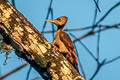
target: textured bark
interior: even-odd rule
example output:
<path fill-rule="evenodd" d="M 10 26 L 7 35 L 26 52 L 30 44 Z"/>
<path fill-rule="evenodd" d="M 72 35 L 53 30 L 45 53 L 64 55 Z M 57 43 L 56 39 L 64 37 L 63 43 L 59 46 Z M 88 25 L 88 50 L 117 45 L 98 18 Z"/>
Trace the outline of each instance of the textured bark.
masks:
<path fill-rule="evenodd" d="M 84 80 L 80 74 L 77 71 L 64 57 L 60 52 L 56 50 L 54 45 L 50 44 L 38 30 L 36 30 L 34 26 L 19 12 L 6 0 L 0 0 L 0 35 L 1 33 L 3 37 L 5 42 L 13 47 L 15 50 L 16 55 L 26 60 L 45 80 L 80 80 Z"/>

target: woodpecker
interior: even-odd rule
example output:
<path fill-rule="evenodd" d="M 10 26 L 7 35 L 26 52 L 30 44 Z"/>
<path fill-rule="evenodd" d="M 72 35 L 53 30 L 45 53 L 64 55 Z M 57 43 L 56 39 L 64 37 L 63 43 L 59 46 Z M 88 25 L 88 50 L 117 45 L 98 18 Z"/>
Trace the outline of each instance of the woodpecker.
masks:
<path fill-rule="evenodd" d="M 50 22 L 56 25 L 57 27 L 57 29 L 54 40 L 53 39 L 53 43 L 58 49 L 65 57 L 78 71 L 78 63 L 76 54 L 75 49 L 73 43 L 71 39 L 67 33 L 63 32 L 63 29 L 68 19 L 66 16 L 62 16 L 60 17 L 56 18 L 58 19 L 52 20 L 45 20 L 46 22 Z"/>

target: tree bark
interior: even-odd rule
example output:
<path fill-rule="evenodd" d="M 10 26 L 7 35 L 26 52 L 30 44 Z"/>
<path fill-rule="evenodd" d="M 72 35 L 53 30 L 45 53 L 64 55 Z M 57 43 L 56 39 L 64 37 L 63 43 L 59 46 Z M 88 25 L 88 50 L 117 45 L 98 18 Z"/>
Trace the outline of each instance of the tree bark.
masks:
<path fill-rule="evenodd" d="M 0 0 L 0 33 L 3 37 L 3 40 L 9 45 L 10 45 L 14 48 L 16 55 L 26 60 L 45 80 L 84 80 L 83 78 L 77 71 L 66 59 L 59 51 L 57 51 L 55 46 L 47 41 L 41 33 L 37 30 L 36 29 L 22 14 L 18 11 L 6 0 Z"/>

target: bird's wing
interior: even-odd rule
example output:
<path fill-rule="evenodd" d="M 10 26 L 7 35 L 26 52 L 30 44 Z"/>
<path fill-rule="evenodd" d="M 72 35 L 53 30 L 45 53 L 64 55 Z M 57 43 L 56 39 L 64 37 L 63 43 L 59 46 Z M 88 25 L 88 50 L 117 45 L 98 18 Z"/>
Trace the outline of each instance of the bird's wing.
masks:
<path fill-rule="evenodd" d="M 64 43 L 69 52 L 70 52 L 72 57 L 73 57 L 73 62 L 76 66 L 78 64 L 77 59 L 76 53 L 74 47 L 73 43 L 71 39 L 67 33 L 63 32 L 61 32 L 60 36 L 60 40 Z"/>
<path fill-rule="evenodd" d="M 73 43 L 71 39 L 67 33 L 63 32 L 61 32 L 60 35 L 60 40 L 64 43 L 66 47 L 74 48 Z"/>

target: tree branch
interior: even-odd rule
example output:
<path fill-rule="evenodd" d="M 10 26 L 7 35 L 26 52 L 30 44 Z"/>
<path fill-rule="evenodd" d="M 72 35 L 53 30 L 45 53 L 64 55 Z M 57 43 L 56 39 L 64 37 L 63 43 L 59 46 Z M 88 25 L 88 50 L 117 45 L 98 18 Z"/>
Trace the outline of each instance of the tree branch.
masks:
<path fill-rule="evenodd" d="M 47 14 L 45 19 L 47 20 L 49 17 L 51 10 L 51 8 L 53 0 L 50 0 L 50 2 Z M 47 23 L 46 20 L 43 25 L 43 27 L 41 33 L 43 33 Z"/>
<path fill-rule="evenodd" d="M 83 27 L 70 29 L 64 29 L 64 31 L 78 31 L 83 30 L 87 30 L 92 28 L 92 26 L 87 26 L 89 27 Z M 44 33 L 49 33 L 56 32 L 56 30 L 51 30 L 47 31 L 42 32 Z"/>
<path fill-rule="evenodd" d="M 116 28 L 116 29 L 120 28 L 119 25 L 120 27 L 120 23 L 112 25 L 99 25 L 97 26 L 101 26 L 101 32 L 112 28 Z M 99 32 L 99 30 L 94 30 L 96 31 L 92 31 L 88 32 L 82 36 L 72 41 L 74 42 L 78 41 L 89 36 L 90 36 Z"/>
<path fill-rule="evenodd" d="M 110 11 L 111 12 L 120 5 L 120 0 L 119 2 L 112 6 L 103 16 L 104 17 L 102 17 L 96 22 L 96 26 L 97 25 L 105 19 L 108 15 L 109 13 L 110 15 Z M 95 25 L 94 28 L 96 27 Z"/>
<path fill-rule="evenodd" d="M 94 0 L 94 2 L 96 6 L 96 8 L 97 8 L 100 13 L 101 11 L 99 7 L 97 2 L 95 1 L 97 0 Z"/>
<path fill-rule="evenodd" d="M 12 46 L 15 50 L 16 55 L 26 60 L 45 80 L 52 80 L 50 79 L 57 80 L 64 80 L 62 79 L 71 80 L 84 80 L 80 74 L 77 71 L 67 60 L 60 52 L 56 50 L 56 47 L 48 42 L 40 32 L 38 32 L 34 26 L 19 12 L 11 5 L 8 1 L 0 0 L 0 23 L 1 21 L 0 30 L 0 34 L 3 36 L 4 40 L 7 44 Z"/>
<path fill-rule="evenodd" d="M 4 75 L 0 76 L 0 80 L 4 79 L 5 78 L 18 71 L 21 69 L 23 69 L 26 65 L 27 67 L 28 63 L 24 63 L 26 64 L 23 64 L 20 66 L 11 71 Z"/>

